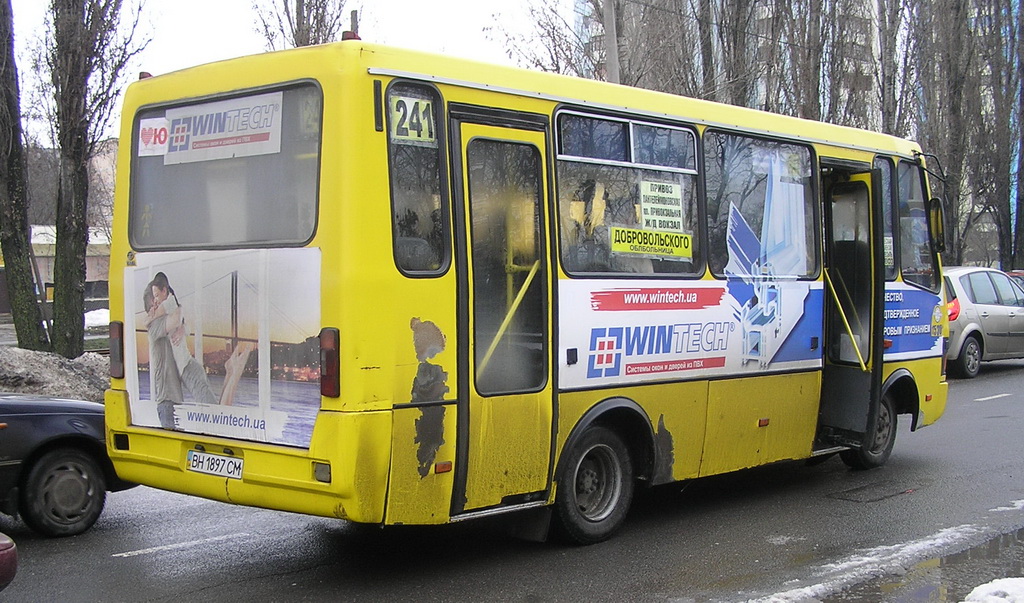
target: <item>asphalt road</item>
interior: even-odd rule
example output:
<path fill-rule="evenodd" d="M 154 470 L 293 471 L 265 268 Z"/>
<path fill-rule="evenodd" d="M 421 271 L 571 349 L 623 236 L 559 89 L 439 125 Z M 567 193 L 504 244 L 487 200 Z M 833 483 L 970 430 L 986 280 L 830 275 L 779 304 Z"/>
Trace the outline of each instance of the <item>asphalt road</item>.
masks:
<path fill-rule="evenodd" d="M 912 567 L 1024 527 L 1024 415 L 1024 361 L 986 364 L 979 379 L 951 382 L 951 400 L 945 417 L 935 425 L 912 434 L 902 422 L 891 461 L 880 470 L 851 472 L 835 457 L 815 466 L 787 463 L 647 491 L 639 496 L 623 530 L 609 542 L 585 548 L 520 541 L 505 534 L 506 520 L 423 528 L 369 528 L 332 520 L 238 507 L 142 488 L 110 495 L 105 513 L 90 532 L 71 539 L 49 540 L 35 536 L 21 522 L 0 515 L 0 529 L 17 541 L 22 561 L 15 581 L 0 597 L 6 601 L 700 601 L 742 601 L 775 596 L 785 600 L 820 599 L 884 574 L 900 576 Z M 955 602 L 974 586 L 970 574 L 942 591 Z"/>

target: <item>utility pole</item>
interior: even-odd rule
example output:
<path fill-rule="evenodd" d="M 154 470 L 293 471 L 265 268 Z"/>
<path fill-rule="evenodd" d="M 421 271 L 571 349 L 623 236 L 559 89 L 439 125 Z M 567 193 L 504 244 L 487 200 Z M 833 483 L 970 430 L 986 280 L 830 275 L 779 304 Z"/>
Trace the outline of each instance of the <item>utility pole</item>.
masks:
<path fill-rule="evenodd" d="M 603 0 L 603 10 L 605 38 L 605 61 L 606 81 L 613 83 L 620 83 L 619 52 L 617 37 L 615 0 Z"/>

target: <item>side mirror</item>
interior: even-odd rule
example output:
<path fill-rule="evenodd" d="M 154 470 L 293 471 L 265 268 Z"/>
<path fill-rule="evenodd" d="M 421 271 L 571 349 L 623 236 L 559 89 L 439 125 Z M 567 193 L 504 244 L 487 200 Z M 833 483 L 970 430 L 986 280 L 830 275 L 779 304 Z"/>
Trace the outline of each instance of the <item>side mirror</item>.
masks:
<path fill-rule="evenodd" d="M 928 215 L 933 247 L 939 254 L 945 251 L 944 216 L 943 202 L 940 198 L 934 197 L 928 201 Z"/>

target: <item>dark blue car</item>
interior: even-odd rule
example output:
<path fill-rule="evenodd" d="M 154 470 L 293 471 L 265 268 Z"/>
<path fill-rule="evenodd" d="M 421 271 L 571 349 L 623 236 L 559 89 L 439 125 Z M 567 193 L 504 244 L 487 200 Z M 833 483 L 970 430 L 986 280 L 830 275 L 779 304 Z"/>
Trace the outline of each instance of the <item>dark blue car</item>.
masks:
<path fill-rule="evenodd" d="M 36 395 L 0 394 L 0 512 L 21 517 L 27 525 L 39 533 L 53 537 L 77 535 L 89 529 L 102 513 L 107 491 L 119 491 L 136 485 L 117 478 L 104 446 L 104 408 L 102 403 L 59 399 Z"/>

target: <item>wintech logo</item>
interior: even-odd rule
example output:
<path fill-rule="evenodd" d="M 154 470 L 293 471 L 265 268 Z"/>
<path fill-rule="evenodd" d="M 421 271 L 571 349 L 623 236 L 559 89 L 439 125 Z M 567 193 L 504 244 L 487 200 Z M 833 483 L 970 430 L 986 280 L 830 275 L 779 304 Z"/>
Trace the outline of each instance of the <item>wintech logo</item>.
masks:
<path fill-rule="evenodd" d="M 591 333 L 590 352 L 588 366 L 588 378 L 615 377 L 620 375 L 621 369 L 623 334 L 624 327 L 615 327 L 613 328 L 594 328 Z"/>
<path fill-rule="evenodd" d="M 177 117 L 171 120 L 168 153 L 187 151 L 192 148 L 192 139 L 225 135 L 241 135 L 245 133 L 263 131 L 273 127 L 275 115 L 281 110 L 278 105 L 271 103 L 185 116 Z"/>
<path fill-rule="evenodd" d="M 705 323 L 684 323 L 628 327 L 591 328 L 587 378 L 617 377 L 623 374 L 631 375 L 647 373 L 658 373 L 718 367 L 724 366 L 725 357 L 721 355 L 713 357 L 709 354 L 724 352 L 728 347 L 729 333 L 735 329 L 735 324 L 728 322 L 709 322 Z M 627 363 L 625 359 L 636 356 L 656 360 L 652 362 Z"/>

